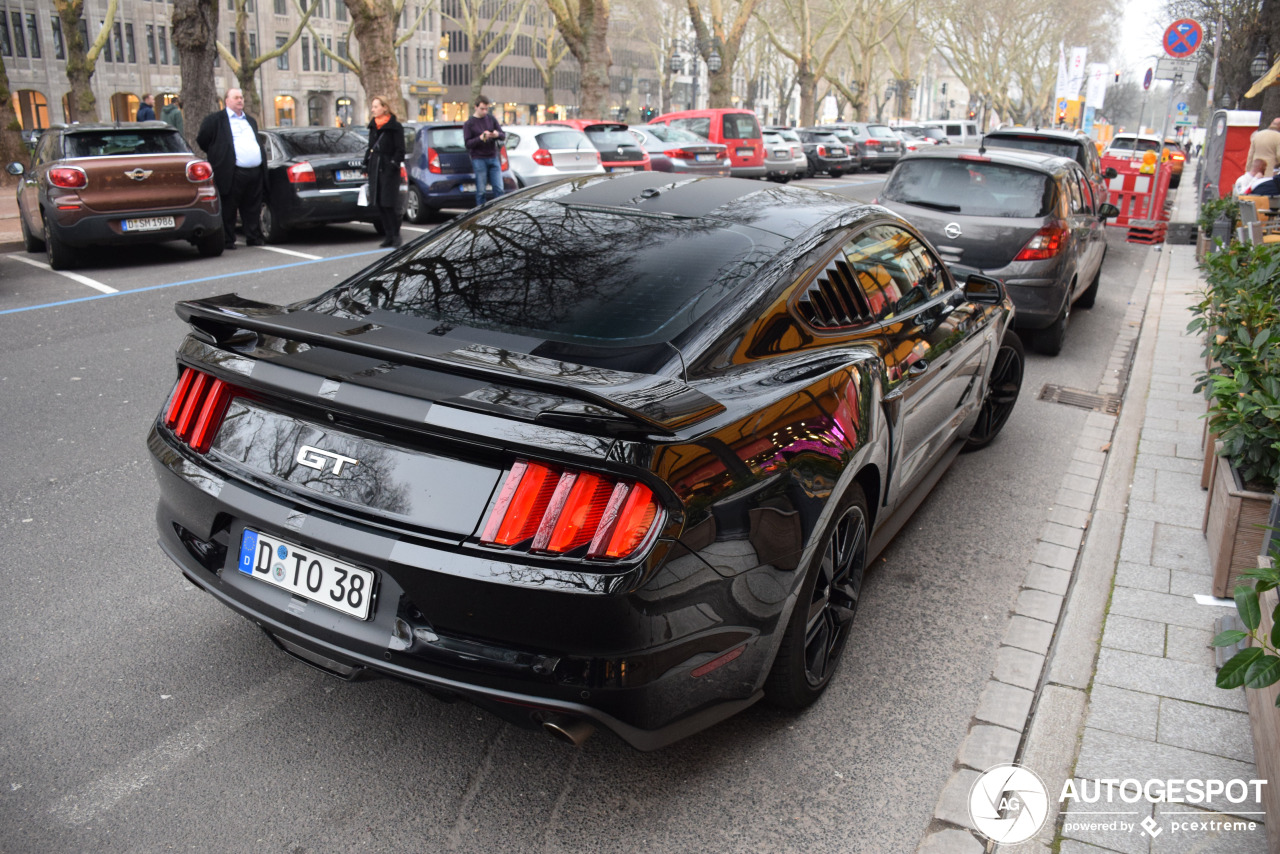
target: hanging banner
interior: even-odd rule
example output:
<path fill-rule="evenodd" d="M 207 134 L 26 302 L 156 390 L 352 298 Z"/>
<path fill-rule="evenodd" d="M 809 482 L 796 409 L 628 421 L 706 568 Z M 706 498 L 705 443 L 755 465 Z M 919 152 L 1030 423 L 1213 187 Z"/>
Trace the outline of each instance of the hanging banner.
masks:
<path fill-rule="evenodd" d="M 1085 105 L 1100 110 L 1104 105 L 1105 92 L 1107 84 L 1108 66 L 1104 63 L 1092 63 L 1089 67 L 1088 84 Z"/>
<path fill-rule="evenodd" d="M 1068 68 L 1068 88 L 1067 97 L 1073 99 L 1077 98 L 1084 83 L 1086 75 L 1085 58 L 1086 60 L 1087 47 L 1073 47 L 1071 51 Z"/>
<path fill-rule="evenodd" d="M 1065 49 L 1060 43 L 1059 50 L 1058 74 L 1055 87 L 1055 99 L 1060 99 L 1068 97 L 1068 87 L 1069 77 Z"/>

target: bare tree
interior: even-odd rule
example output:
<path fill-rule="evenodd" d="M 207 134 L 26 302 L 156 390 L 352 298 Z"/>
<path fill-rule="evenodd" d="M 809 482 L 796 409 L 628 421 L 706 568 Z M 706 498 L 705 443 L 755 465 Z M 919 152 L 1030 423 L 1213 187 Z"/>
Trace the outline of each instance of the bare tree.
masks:
<path fill-rule="evenodd" d="M 611 11 L 610 0 L 545 0 L 555 19 L 557 28 L 567 47 L 578 63 L 580 71 L 580 91 L 579 100 L 581 116 L 593 118 L 604 118 L 607 112 L 610 83 L 609 71 L 612 60 L 607 38 Z"/>
<path fill-rule="evenodd" d="M 556 103 L 554 93 L 556 72 L 561 63 L 570 53 L 554 26 L 544 28 L 544 18 L 540 9 L 537 14 L 533 39 L 532 61 L 543 85 L 544 95 L 544 106 L 548 109 Z"/>
<path fill-rule="evenodd" d="M 189 118 L 184 123 L 184 134 L 191 149 L 196 151 L 195 140 L 201 119 L 217 108 L 218 96 L 213 63 L 217 54 L 216 38 L 219 16 L 218 3 L 214 0 L 175 0 L 171 23 L 173 39 L 178 51 L 182 83 L 180 96 L 184 115 Z"/>
<path fill-rule="evenodd" d="M 101 28 L 92 43 L 86 46 L 83 26 L 87 31 L 87 23 L 84 19 L 84 0 L 54 0 L 54 7 L 60 20 L 66 49 L 66 74 L 70 85 L 69 104 L 70 122 L 89 122 L 98 120 L 96 97 L 92 91 L 91 80 L 95 70 L 97 59 L 110 36 L 118 5 L 118 0 L 108 0 L 108 6 Z"/>
<path fill-rule="evenodd" d="M 695 49 L 706 62 L 713 51 L 718 51 L 721 61 L 719 69 L 712 70 L 709 63 L 709 107 L 722 108 L 731 106 L 733 71 L 737 61 L 747 26 L 759 4 L 759 0 L 738 0 L 736 13 L 731 20 L 727 20 L 724 0 L 708 0 L 708 14 L 704 17 L 699 0 L 687 0 L 690 19 L 696 35 Z"/>
<path fill-rule="evenodd" d="M 814 0 L 781 0 L 779 6 L 785 21 L 791 28 L 795 44 L 789 43 L 765 17 L 757 15 L 756 19 L 763 27 L 775 49 L 795 64 L 797 81 L 800 91 L 800 122 L 805 125 L 816 123 L 817 106 L 816 93 L 818 82 L 824 76 L 829 63 L 855 23 L 855 18 L 846 8 L 836 5 L 814 10 Z"/>
<path fill-rule="evenodd" d="M 319 50 L 332 61 L 347 68 L 357 75 L 367 98 L 378 97 L 384 98 L 392 113 L 402 117 L 407 115 L 407 105 L 402 95 L 396 50 L 411 38 L 430 9 L 430 5 L 423 6 L 410 25 L 398 37 L 396 31 L 402 16 L 406 0 L 343 0 L 349 12 L 350 22 L 346 33 L 341 40 L 347 47 L 345 56 L 335 53 L 318 35 L 309 22 L 306 27 L 311 33 Z M 358 57 L 351 51 L 353 35 L 359 48 Z"/>
<path fill-rule="evenodd" d="M 261 124 L 263 120 L 261 99 L 256 82 L 257 69 L 287 52 L 298 39 L 302 31 L 319 5 L 320 0 L 312 0 L 311 5 L 304 9 L 299 1 L 298 8 L 301 18 L 284 44 L 264 53 L 256 55 L 251 51 L 248 33 L 248 0 L 234 0 L 235 12 L 235 39 L 237 50 L 232 51 L 220 40 L 215 43 L 219 53 L 237 79 L 238 85 L 245 97 L 245 110 Z"/>
<path fill-rule="evenodd" d="M 442 13 L 442 17 L 455 23 L 465 35 L 470 51 L 471 81 L 471 102 L 475 101 L 492 73 L 515 48 L 521 24 L 530 0 L 456 0 L 457 16 Z"/>

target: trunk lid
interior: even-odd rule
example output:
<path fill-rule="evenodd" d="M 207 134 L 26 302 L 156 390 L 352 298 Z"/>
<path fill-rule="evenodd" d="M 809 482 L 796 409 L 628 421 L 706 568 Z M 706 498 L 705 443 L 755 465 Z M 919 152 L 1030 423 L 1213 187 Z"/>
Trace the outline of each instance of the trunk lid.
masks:
<path fill-rule="evenodd" d="M 87 209 L 100 212 L 144 211 L 192 206 L 196 202 L 198 185 L 187 178 L 186 165 L 201 158 L 189 153 L 84 157 L 65 160 L 61 164 L 80 167 L 86 173 L 88 184 L 77 193 Z"/>

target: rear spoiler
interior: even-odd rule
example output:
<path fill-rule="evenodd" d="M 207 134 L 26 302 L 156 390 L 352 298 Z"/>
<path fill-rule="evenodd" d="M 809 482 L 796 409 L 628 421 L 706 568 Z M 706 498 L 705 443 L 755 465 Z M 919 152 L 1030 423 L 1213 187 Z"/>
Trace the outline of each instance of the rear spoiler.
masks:
<path fill-rule="evenodd" d="M 401 364 L 428 368 L 448 373 L 567 396 L 603 407 L 653 431 L 669 434 L 724 411 L 724 405 L 678 379 L 598 368 L 544 358 L 484 345 L 470 344 L 443 351 L 423 352 L 424 343 L 446 345 L 450 343 L 415 331 L 256 302 L 231 294 L 202 300 L 178 302 L 175 307 L 178 316 L 199 332 L 222 344 L 245 330 Z"/>

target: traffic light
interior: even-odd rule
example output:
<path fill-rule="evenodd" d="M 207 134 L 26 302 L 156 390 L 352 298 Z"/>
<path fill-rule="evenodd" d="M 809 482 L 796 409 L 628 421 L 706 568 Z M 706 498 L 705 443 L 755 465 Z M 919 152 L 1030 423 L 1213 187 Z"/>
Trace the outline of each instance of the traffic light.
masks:
<path fill-rule="evenodd" d="M 1058 112 L 1058 122 L 1065 123 L 1067 116 L 1067 112 L 1065 108 L 1061 108 Z"/>
<path fill-rule="evenodd" d="M 1117 85 L 1120 81 L 1120 76 L 1121 72 L 1120 71 L 1116 71 L 1115 73 L 1114 71 L 1114 81 Z"/>

